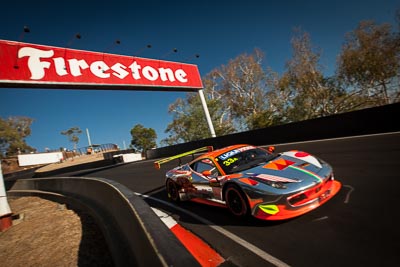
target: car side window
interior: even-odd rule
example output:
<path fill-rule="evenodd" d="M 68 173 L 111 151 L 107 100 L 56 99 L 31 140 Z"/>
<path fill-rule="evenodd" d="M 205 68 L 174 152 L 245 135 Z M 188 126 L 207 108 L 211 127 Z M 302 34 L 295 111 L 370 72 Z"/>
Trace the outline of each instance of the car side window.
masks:
<path fill-rule="evenodd" d="M 214 164 L 210 159 L 203 159 L 198 161 L 197 161 L 191 165 L 191 168 L 195 171 L 199 173 L 203 173 L 202 172 L 207 170 L 211 171 L 213 177 L 214 176 L 218 176 L 219 174 L 218 170 Z"/>

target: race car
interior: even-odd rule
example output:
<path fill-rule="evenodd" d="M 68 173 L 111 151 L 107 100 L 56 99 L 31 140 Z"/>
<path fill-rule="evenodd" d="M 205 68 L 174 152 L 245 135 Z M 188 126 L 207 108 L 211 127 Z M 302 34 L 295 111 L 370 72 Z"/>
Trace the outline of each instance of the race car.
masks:
<path fill-rule="evenodd" d="M 294 150 L 280 153 L 276 153 L 273 146 L 266 148 L 245 144 L 238 144 L 215 150 L 211 147 L 204 147 L 160 160 L 155 162 L 155 167 L 159 169 L 162 164 L 175 159 L 179 159 L 192 154 L 193 158 L 190 162 L 182 164 L 166 172 L 165 183 L 166 191 L 170 199 L 176 202 L 189 200 L 218 206 L 227 207 L 232 214 L 238 217 L 245 217 L 250 215 L 263 220 L 283 220 L 297 217 L 317 208 L 338 193 L 341 187 L 341 183 L 335 180 L 332 167 L 326 162 L 306 152 Z M 195 158 L 195 153 L 206 152 Z"/>

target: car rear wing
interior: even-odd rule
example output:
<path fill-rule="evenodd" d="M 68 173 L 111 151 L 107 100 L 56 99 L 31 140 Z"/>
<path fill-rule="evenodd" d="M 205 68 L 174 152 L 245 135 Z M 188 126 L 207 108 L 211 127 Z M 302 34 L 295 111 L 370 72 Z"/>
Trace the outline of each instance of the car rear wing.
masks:
<path fill-rule="evenodd" d="M 162 164 L 171 161 L 175 159 L 179 159 L 186 156 L 190 155 L 194 155 L 196 153 L 208 151 L 209 152 L 213 151 L 213 146 L 208 146 L 204 147 L 193 150 L 176 155 L 159 160 L 154 162 L 154 165 L 156 169 L 160 169 L 161 165 Z"/>

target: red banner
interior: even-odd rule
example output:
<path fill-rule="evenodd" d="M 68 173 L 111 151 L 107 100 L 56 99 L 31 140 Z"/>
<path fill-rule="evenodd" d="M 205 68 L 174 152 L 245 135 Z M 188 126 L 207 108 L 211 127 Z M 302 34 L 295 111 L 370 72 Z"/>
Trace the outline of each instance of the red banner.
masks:
<path fill-rule="evenodd" d="M 161 91 L 165 90 L 174 91 L 195 91 L 203 88 L 200 75 L 196 65 L 182 63 L 103 53 L 70 49 L 25 43 L 10 41 L 0 40 L 0 87 L 22 87 L 87 89 L 142 90 Z"/>

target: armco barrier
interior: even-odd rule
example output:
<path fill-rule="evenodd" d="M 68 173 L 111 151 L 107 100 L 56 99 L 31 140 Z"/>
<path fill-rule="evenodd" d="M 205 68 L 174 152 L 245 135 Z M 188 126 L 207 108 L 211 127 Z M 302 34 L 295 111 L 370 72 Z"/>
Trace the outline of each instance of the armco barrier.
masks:
<path fill-rule="evenodd" d="M 15 181 L 7 193 L 11 196 L 34 195 L 45 196 L 70 205 L 85 209 L 96 221 L 104 235 L 111 253 L 115 266 L 199 266 L 199 264 L 145 202 L 126 187 L 114 181 L 100 178 L 54 177 L 49 178 L 23 179 Z"/>
<path fill-rule="evenodd" d="M 345 113 L 304 121 L 282 125 L 260 129 L 200 140 L 146 151 L 146 159 L 152 159 L 166 157 L 205 146 L 212 146 L 215 148 L 219 148 L 233 144 L 244 143 L 256 145 L 271 145 L 275 144 L 333 138 L 360 135 L 400 131 L 400 123 L 397 122 L 400 115 L 400 103 L 393 104 Z"/>

